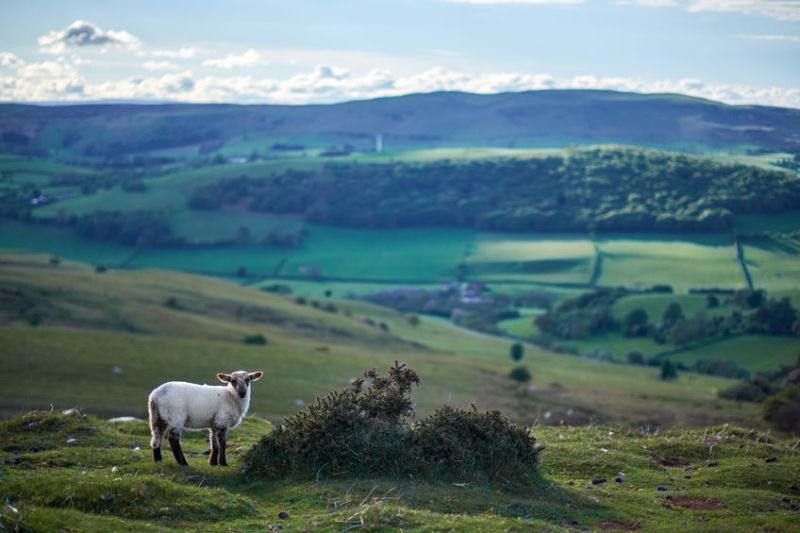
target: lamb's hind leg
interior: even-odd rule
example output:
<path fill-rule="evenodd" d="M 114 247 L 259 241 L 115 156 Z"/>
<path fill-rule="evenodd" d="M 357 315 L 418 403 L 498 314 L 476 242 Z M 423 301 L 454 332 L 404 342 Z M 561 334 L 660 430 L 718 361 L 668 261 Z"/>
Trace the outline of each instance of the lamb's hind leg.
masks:
<path fill-rule="evenodd" d="M 187 466 L 188 464 L 182 450 L 181 443 L 181 431 L 174 428 L 171 428 L 169 434 L 169 442 L 174 456 L 178 464 L 183 466 Z"/>
<path fill-rule="evenodd" d="M 209 431 L 210 436 L 211 452 L 209 456 L 209 464 L 213 466 L 218 464 L 219 454 L 219 449 L 217 431 L 211 428 Z"/>

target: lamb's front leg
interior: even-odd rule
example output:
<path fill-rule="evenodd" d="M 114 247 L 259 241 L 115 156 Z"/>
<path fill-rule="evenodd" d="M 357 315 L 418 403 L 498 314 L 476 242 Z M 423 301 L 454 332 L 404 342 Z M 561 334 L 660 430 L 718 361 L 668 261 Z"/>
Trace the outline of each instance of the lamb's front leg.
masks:
<path fill-rule="evenodd" d="M 217 430 L 211 428 L 209 431 L 210 436 L 211 452 L 209 458 L 209 464 L 213 466 L 218 464 L 219 455 L 218 434 Z"/>
<path fill-rule="evenodd" d="M 218 445 L 219 446 L 218 453 L 219 465 L 224 466 L 228 466 L 226 459 L 226 454 L 227 434 L 228 432 L 227 428 L 220 428 L 217 433 Z"/>

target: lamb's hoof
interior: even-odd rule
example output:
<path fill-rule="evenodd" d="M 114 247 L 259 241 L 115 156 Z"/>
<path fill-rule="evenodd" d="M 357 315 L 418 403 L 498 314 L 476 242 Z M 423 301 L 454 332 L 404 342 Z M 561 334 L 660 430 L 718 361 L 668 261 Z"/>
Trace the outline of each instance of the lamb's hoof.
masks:
<path fill-rule="evenodd" d="M 153 449 L 153 456 L 154 462 L 160 462 L 164 459 L 162 457 L 161 450 L 159 449 Z"/>

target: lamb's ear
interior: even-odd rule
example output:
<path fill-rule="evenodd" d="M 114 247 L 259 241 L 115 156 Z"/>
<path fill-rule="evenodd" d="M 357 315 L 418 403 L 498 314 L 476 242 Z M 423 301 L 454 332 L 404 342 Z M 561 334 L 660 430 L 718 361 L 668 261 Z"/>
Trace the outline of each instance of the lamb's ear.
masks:
<path fill-rule="evenodd" d="M 249 376 L 251 379 L 251 381 L 256 381 L 262 378 L 264 373 L 262 372 L 264 371 L 257 371 L 249 374 Z"/>
<path fill-rule="evenodd" d="M 221 373 L 217 373 L 217 377 L 219 381 L 226 383 L 229 383 L 231 379 L 231 375 L 229 374 Z"/>

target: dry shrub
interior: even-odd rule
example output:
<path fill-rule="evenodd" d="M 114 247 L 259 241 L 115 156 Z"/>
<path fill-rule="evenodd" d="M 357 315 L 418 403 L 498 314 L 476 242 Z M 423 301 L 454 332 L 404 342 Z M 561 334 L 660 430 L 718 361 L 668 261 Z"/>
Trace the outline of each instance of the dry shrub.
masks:
<path fill-rule="evenodd" d="M 371 369 L 345 389 L 333 391 L 285 420 L 276 430 L 263 438 L 244 455 L 245 471 L 248 475 L 276 479 L 289 477 L 312 478 L 346 475 L 414 476 L 463 481 L 494 481 L 514 483 L 533 481 L 540 449 L 527 429 L 510 424 L 500 412 L 474 412 L 444 406 L 418 423 L 410 423 L 414 413 L 410 390 L 421 382 L 418 373 L 396 362 L 386 377 Z"/>

